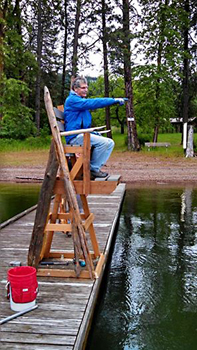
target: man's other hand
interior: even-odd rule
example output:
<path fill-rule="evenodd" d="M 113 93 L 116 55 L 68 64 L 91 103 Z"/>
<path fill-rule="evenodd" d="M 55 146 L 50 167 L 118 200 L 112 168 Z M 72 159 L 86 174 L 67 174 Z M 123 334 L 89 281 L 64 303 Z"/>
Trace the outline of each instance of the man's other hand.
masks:
<path fill-rule="evenodd" d="M 125 99 L 123 98 L 114 98 L 117 103 L 119 103 L 119 105 L 124 105 L 125 101 Z"/>

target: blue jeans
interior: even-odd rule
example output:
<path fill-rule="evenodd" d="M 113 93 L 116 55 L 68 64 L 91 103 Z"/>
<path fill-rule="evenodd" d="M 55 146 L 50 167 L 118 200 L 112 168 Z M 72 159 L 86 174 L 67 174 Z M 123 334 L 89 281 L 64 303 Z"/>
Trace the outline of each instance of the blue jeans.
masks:
<path fill-rule="evenodd" d="M 102 166 L 106 163 L 111 154 L 114 147 L 114 141 L 111 139 L 97 134 L 91 133 L 90 136 L 90 143 L 93 148 L 91 156 L 90 165 L 90 170 L 93 171 L 99 171 Z M 70 140 L 70 144 L 73 145 L 82 145 L 83 143 L 83 134 L 80 134 Z"/>

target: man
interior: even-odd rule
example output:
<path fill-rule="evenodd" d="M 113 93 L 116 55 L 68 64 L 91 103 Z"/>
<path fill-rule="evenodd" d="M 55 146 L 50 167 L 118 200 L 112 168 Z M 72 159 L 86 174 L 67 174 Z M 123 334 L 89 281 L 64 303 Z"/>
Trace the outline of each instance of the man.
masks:
<path fill-rule="evenodd" d="M 119 103 L 120 105 L 124 105 L 124 99 L 118 98 L 86 98 L 88 91 L 88 87 L 87 80 L 83 77 L 76 77 L 71 84 L 71 90 L 69 95 L 65 102 L 64 107 L 65 131 L 75 130 L 82 129 L 90 128 L 92 120 L 91 114 L 88 110 L 93 110 L 98 108 L 102 108 L 108 106 Z M 102 136 L 98 133 L 90 133 L 90 142 L 93 149 L 92 151 L 90 163 L 91 178 L 101 177 L 105 177 L 109 174 L 100 170 L 101 167 L 105 164 L 109 157 L 112 151 L 114 146 L 114 142 L 112 139 Z M 68 144 L 75 145 L 83 144 L 83 134 L 76 135 L 72 135 L 65 137 Z"/>

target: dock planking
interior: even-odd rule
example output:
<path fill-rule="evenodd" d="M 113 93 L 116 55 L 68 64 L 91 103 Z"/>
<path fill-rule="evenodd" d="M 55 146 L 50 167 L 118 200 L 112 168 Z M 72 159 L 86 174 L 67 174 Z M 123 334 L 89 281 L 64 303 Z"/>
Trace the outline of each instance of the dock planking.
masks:
<path fill-rule="evenodd" d="M 119 184 L 114 192 L 109 195 L 88 195 L 88 203 L 91 211 L 95 216 L 94 226 L 100 249 L 105 255 L 105 260 L 102 272 L 96 280 L 71 278 L 38 277 L 39 291 L 37 298 L 38 309 L 12 320 L 0 326 L 0 344 L 3 349 L 50 350 L 62 349 L 67 350 L 79 350 L 84 348 L 91 322 L 103 275 L 104 270 L 109 254 L 116 225 L 125 191 L 125 184 Z M 0 234 L 1 243 L 0 254 L 0 320 L 15 313 L 10 308 L 9 302 L 6 298 L 6 287 L 7 273 L 11 261 L 20 261 L 23 265 L 27 265 L 27 257 L 31 235 L 33 227 L 35 215 L 35 210 L 33 210 L 2 228 Z M 52 249 L 69 251 L 73 250 L 72 238 L 61 232 L 55 234 Z"/>

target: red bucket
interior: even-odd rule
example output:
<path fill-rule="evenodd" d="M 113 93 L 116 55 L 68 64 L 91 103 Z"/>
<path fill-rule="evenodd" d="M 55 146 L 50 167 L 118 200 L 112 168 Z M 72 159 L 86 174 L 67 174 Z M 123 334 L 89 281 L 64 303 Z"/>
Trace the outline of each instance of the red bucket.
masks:
<path fill-rule="evenodd" d="M 21 266 L 19 267 L 15 267 L 9 270 L 8 273 L 8 279 L 10 294 L 10 298 L 13 302 L 17 304 L 30 303 L 34 301 L 35 301 L 37 294 L 38 290 L 38 286 L 36 274 L 36 270 L 34 267 L 26 266 Z"/>

